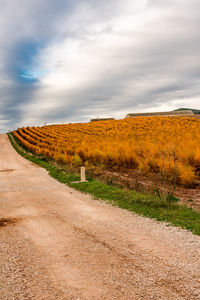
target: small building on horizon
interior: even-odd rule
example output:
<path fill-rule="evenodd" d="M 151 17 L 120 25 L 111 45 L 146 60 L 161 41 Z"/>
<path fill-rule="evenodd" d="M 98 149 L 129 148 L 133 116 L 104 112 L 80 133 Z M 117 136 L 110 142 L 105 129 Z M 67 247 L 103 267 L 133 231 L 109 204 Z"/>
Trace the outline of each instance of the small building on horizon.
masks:
<path fill-rule="evenodd" d="M 163 112 L 158 112 L 142 113 L 131 113 L 127 114 L 125 118 L 140 117 L 147 116 L 145 117 L 152 116 L 168 116 L 166 117 L 171 116 L 193 116 L 195 115 L 193 111 L 191 110 L 179 110 L 175 111 Z"/>
<path fill-rule="evenodd" d="M 90 122 L 103 121 L 115 120 L 115 118 L 93 118 L 95 119 L 91 119 Z"/>

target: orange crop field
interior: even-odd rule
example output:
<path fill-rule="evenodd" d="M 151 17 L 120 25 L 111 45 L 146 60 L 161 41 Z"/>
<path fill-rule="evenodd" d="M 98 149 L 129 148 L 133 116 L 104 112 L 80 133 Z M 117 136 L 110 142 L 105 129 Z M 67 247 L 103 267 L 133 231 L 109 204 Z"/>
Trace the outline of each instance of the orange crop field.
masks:
<path fill-rule="evenodd" d="M 97 166 L 103 169 L 113 169 L 120 168 L 139 171 L 143 174 L 149 176 L 152 174 L 163 174 L 170 180 L 174 180 L 175 176 L 178 184 L 185 186 L 194 186 L 200 178 L 200 119 L 185 117 L 139 117 L 120 120 L 114 120 L 84 123 L 80 123 L 60 125 L 53 125 L 38 127 L 28 127 L 19 129 L 13 132 L 14 135 L 24 147 L 31 152 L 62 164 L 70 164 L 76 166 L 86 165 L 87 166 Z"/>

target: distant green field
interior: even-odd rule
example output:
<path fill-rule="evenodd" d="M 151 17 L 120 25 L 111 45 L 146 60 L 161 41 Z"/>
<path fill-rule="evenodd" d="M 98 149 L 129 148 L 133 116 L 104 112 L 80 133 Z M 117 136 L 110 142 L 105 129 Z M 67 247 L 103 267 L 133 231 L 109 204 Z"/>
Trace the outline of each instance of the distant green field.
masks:
<path fill-rule="evenodd" d="M 196 109 L 186 108 L 180 108 L 175 110 L 176 111 L 181 111 L 186 110 L 190 110 L 195 114 L 200 114 L 200 110 Z"/>

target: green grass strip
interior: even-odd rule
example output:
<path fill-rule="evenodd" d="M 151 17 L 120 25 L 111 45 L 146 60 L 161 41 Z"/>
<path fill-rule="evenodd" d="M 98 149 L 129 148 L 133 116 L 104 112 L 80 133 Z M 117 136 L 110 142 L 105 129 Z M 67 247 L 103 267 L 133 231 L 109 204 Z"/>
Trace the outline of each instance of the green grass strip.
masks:
<path fill-rule="evenodd" d="M 139 193 L 131 190 L 127 190 L 114 186 L 105 184 L 101 182 L 91 179 L 85 183 L 73 183 L 81 178 L 78 176 L 73 174 L 69 174 L 66 170 L 60 169 L 49 162 L 35 156 L 27 153 L 12 134 L 10 132 L 8 135 L 11 143 L 16 151 L 25 158 L 38 165 L 46 169 L 52 177 L 65 184 L 79 191 L 91 194 L 95 198 L 105 200 L 113 205 L 136 213 L 147 217 L 154 218 L 159 221 L 164 221 L 173 225 L 189 230 L 195 234 L 200 236 L 200 211 L 196 211 L 184 205 L 180 205 L 176 203 L 169 203 L 166 201 L 161 200 L 156 196 Z"/>

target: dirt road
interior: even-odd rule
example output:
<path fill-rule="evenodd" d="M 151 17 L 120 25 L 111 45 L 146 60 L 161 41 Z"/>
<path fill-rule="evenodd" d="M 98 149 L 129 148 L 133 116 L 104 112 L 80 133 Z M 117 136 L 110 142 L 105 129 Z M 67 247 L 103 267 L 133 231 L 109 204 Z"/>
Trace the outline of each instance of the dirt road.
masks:
<path fill-rule="evenodd" d="M 17 154 L 10 144 L 6 135 L 0 135 L 0 300 L 34 299 L 38 300 L 71 299 L 157 299 L 161 300 L 166 299 L 200 299 L 200 238 L 193 235 L 189 232 L 154 221 L 111 206 L 75 191 L 58 182 L 49 176 L 45 170 L 34 165 Z"/>

